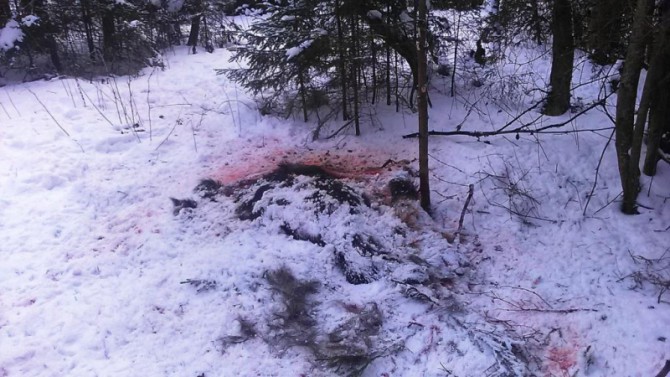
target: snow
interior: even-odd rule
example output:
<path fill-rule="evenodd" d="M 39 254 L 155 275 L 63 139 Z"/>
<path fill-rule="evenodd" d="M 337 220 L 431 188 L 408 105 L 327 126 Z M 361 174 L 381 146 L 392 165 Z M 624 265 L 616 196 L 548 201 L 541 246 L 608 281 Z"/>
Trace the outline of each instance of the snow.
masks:
<path fill-rule="evenodd" d="M 39 22 L 40 18 L 34 15 L 28 15 L 22 18 L 22 24 L 28 27 L 29 27 Z"/>
<path fill-rule="evenodd" d="M 371 10 L 367 13 L 367 17 L 370 19 L 382 19 L 382 13 L 378 10 Z"/>
<path fill-rule="evenodd" d="M 412 201 L 391 202 L 386 191 L 388 182 L 395 177 L 415 177 L 417 141 L 399 137 L 416 129 L 415 115 L 379 105 L 374 123 L 365 123 L 362 138 L 346 135 L 327 141 L 309 141 L 313 124 L 258 115 L 250 97 L 214 70 L 228 63 L 231 54 L 224 50 L 190 56 L 186 47 L 165 53 L 166 71 L 146 69 L 140 76 L 87 81 L 68 78 L 0 87 L 0 200 L 0 285 L 0 376 L 200 376 L 251 376 L 342 375 L 318 360 L 315 354 L 375 356 L 363 376 L 470 376 L 524 374 L 524 363 L 503 364 L 525 352 L 543 375 L 654 376 L 669 357 L 670 306 L 655 286 L 632 278 L 647 267 L 645 261 L 668 256 L 670 166 L 662 163 L 653 181 L 644 177 L 640 216 L 623 216 L 613 201 L 620 191 L 613 145 L 606 151 L 593 198 L 583 214 L 608 131 L 565 135 L 521 135 L 520 139 L 492 138 L 488 144 L 467 137 L 431 138 L 430 145 L 434 213 L 431 219 Z M 293 185 L 274 187 L 254 205 L 263 212 L 257 219 L 241 220 L 235 211 L 282 161 L 324 166 L 354 191 L 371 199 L 352 214 L 349 204 L 337 205 L 327 217 L 306 199 L 315 193 L 313 177 L 297 176 Z M 435 82 L 429 128 L 448 131 L 465 119 L 463 130 L 487 130 L 499 127 L 516 115 L 484 103 L 489 115 L 468 113 L 461 102 L 440 93 L 445 88 Z M 375 264 L 380 274 L 369 284 L 350 284 L 333 263 L 335 251 L 349 248 L 355 235 L 371 235 L 390 253 L 354 262 Z M 295 277 L 294 288 L 315 280 L 315 292 L 304 296 L 313 325 L 291 328 L 282 321 L 287 293 L 273 283 L 283 266 Z M 210 199 L 192 191 L 203 178 L 212 178 L 237 191 Z M 573 122 L 576 129 L 610 126 L 604 115 L 595 111 Z M 295 329 L 314 331 L 313 347 L 290 345 Z M 281 233 L 284 224 L 307 235 L 321 235 L 324 246 Z M 457 226 L 470 183 L 476 188 L 460 234 Z M 594 100 L 600 89 L 597 84 L 581 86 L 578 96 Z M 175 210 L 170 198 L 193 199 L 198 207 Z M 547 76 L 547 61 L 539 59 L 534 73 Z M 570 114 L 542 122 L 566 120 Z"/>
<path fill-rule="evenodd" d="M 9 20 L 3 28 L 0 28 L 0 50 L 7 51 L 15 47 L 16 43 L 21 41 L 24 35 L 20 28 L 20 26 L 18 22 L 14 20 Z"/>
<path fill-rule="evenodd" d="M 314 41 L 314 40 L 309 39 L 311 40 L 308 40 L 304 41 L 297 46 L 289 48 L 286 51 L 286 55 L 289 60 L 293 58 L 301 53 L 306 49 L 310 47 Z"/>

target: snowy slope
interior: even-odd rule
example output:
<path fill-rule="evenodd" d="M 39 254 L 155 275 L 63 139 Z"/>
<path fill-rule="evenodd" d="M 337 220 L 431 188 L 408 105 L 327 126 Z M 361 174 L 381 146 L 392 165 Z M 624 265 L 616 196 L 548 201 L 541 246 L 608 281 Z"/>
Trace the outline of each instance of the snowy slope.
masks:
<path fill-rule="evenodd" d="M 431 139 L 434 214 L 431 220 L 411 203 L 390 203 L 386 184 L 396 176 L 411 177 L 416 165 L 416 141 L 399 137 L 415 130 L 415 115 L 380 107 L 360 138 L 344 135 L 329 141 L 310 142 L 311 124 L 259 116 L 250 98 L 213 70 L 228 65 L 229 52 L 189 55 L 184 48 L 166 54 L 167 70 L 146 70 L 138 77 L 92 82 L 64 78 L 0 88 L 0 246 L 0 376 L 282 376 L 343 375 L 365 366 L 365 376 L 447 376 L 523 375 L 525 366 L 541 375 L 654 376 L 670 356 L 670 306 L 656 287 L 639 279 L 647 270 L 647 260 L 663 258 L 668 251 L 670 167 L 662 165 L 653 182 L 645 178 L 640 216 L 622 216 L 613 200 L 620 193 L 613 145 L 605 152 L 595 192 L 584 217 L 583 212 L 608 133 L 491 139 L 490 144 L 462 137 Z M 314 178 L 297 176 L 298 186 L 277 187 L 265 199 L 262 217 L 240 221 L 236 208 L 281 161 L 325 166 L 371 203 L 354 216 L 343 206 L 325 217 L 304 204 Z M 333 262 L 335 251 L 349 245 L 357 232 L 378 237 L 393 258 L 369 258 L 381 271 L 369 284 L 351 284 Z M 451 98 L 435 94 L 430 129 L 449 130 L 466 118 L 467 109 Z M 513 117 L 488 104 L 492 116 L 468 116 L 464 129 L 487 130 Z M 206 177 L 236 188 L 234 195 L 217 195 L 213 201 L 192 191 Z M 306 324 L 291 326 L 286 316 L 287 296 L 306 306 Z M 323 245 L 296 239 L 281 230 L 284 223 L 322 237 Z M 605 115 L 595 112 L 574 122 L 574 128 L 609 127 Z M 470 183 L 475 189 L 460 239 L 453 240 Z M 175 216 L 171 198 L 196 200 L 197 208 L 180 210 Z M 410 284 L 403 281 L 418 274 L 441 284 Z M 586 86 L 581 94 L 587 102 L 599 88 Z M 294 204 L 284 208 L 275 204 L 282 198 Z M 291 339 L 312 342 L 306 345 L 291 343 Z M 234 186 L 246 178 L 251 186 Z M 527 216 L 510 215 L 509 207 Z M 288 293 L 304 291 L 302 299 Z"/>

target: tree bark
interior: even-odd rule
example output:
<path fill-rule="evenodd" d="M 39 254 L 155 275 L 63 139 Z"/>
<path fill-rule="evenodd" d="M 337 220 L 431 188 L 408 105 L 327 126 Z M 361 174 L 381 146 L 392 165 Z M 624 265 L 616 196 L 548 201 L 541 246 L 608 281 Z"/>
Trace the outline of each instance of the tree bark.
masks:
<path fill-rule="evenodd" d="M 338 67 L 340 78 L 342 102 L 342 116 L 343 120 L 347 120 L 350 118 L 348 113 L 347 84 L 347 74 L 345 64 L 345 46 L 344 33 L 342 25 L 342 16 L 341 14 L 339 0 L 336 0 L 335 7 L 335 12 L 338 40 L 337 44 L 339 60 Z"/>
<path fill-rule="evenodd" d="M 418 0 L 418 20 L 417 63 L 418 106 L 419 150 L 419 171 L 420 185 L 419 189 L 420 193 L 421 206 L 426 212 L 430 212 L 431 202 L 430 197 L 429 176 L 428 153 L 428 106 L 427 63 L 426 45 L 427 23 L 427 13 L 426 0 Z"/>
<path fill-rule="evenodd" d="M 543 112 L 546 115 L 554 116 L 563 114 L 569 109 L 570 103 L 570 91 L 573 67 L 574 55 L 574 44 L 572 24 L 572 12 L 570 0 L 555 0 L 552 15 L 552 32 L 553 36 L 552 51 L 552 65 L 550 77 L 550 92 L 547 99 L 547 103 Z"/>
<path fill-rule="evenodd" d="M 386 50 L 386 88 L 387 106 L 390 106 L 392 104 L 391 95 L 391 50 L 387 45 Z"/>
<path fill-rule="evenodd" d="M 304 81 L 304 70 L 302 67 L 298 67 L 298 76 L 299 94 L 301 98 L 301 105 L 303 112 L 303 118 L 304 122 L 308 122 L 308 118 L 307 97 L 307 92 Z"/>
<path fill-rule="evenodd" d="M 643 174 L 653 176 L 656 172 L 656 166 L 659 158 L 658 151 L 662 134 L 670 131 L 670 67 L 667 62 L 670 61 L 670 10 L 662 10 L 661 18 L 656 35 L 653 50 L 653 55 L 650 63 L 645 85 L 645 93 L 647 90 L 647 84 L 649 84 L 650 96 L 650 109 L 647 150 L 643 168 Z"/>
<path fill-rule="evenodd" d="M 533 18 L 532 25 L 535 40 L 538 45 L 541 45 L 543 42 L 543 36 L 541 20 L 539 12 L 538 0 L 530 0 L 530 4 Z"/>
<path fill-rule="evenodd" d="M 623 191 L 622 211 L 626 214 L 637 214 L 636 198 L 639 192 L 639 154 L 637 159 L 633 159 L 635 150 L 640 147 L 634 143 L 634 118 L 638 84 L 643 62 L 647 36 L 650 30 L 649 8 L 654 6 L 654 0 L 638 0 L 634 18 L 633 26 L 625 61 L 621 75 L 621 79 L 617 95 L 615 143 L 620 177 Z"/>
<path fill-rule="evenodd" d="M 352 60 L 351 71 L 353 95 L 353 116 L 355 128 L 355 135 L 360 137 L 361 131 L 360 132 L 359 96 L 360 86 L 358 73 L 359 69 L 358 59 L 359 53 L 358 48 L 357 24 L 358 20 L 356 15 L 351 15 L 351 27 L 352 47 L 351 62 Z"/>
<path fill-rule="evenodd" d="M 191 18 L 191 26 L 189 36 L 187 43 L 188 46 L 192 46 L 192 51 L 195 55 L 196 51 L 196 48 L 198 44 L 198 39 L 200 31 L 201 15 L 197 14 Z"/>
<path fill-rule="evenodd" d="M 377 89 L 377 48 L 374 39 L 374 35 L 370 33 L 370 37 L 369 39 L 372 57 L 371 63 L 372 65 L 372 75 L 371 80 L 372 92 L 372 96 L 371 103 L 374 104 L 376 103 Z"/>
<path fill-rule="evenodd" d="M 192 46 L 192 53 L 195 54 L 198 43 L 200 33 L 202 16 L 203 8 L 203 4 L 202 0 L 196 0 L 192 2 L 193 6 L 192 10 L 194 13 L 191 18 L 191 26 L 189 36 L 187 42 L 187 46 Z"/>
<path fill-rule="evenodd" d="M 103 51 L 105 60 L 110 62 L 115 60 L 118 48 L 117 44 L 115 19 L 114 14 L 113 8 L 103 10 L 101 22 L 102 23 L 103 43 Z M 109 7 L 113 7 L 113 5 L 109 5 Z"/>
<path fill-rule="evenodd" d="M 95 60 L 95 47 L 92 30 L 93 26 L 90 4 L 89 0 L 81 0 L 80 3 L 81 13 L 82 17 L 88 50 L 89 52 L 89 56 L 92 61 Z"/>

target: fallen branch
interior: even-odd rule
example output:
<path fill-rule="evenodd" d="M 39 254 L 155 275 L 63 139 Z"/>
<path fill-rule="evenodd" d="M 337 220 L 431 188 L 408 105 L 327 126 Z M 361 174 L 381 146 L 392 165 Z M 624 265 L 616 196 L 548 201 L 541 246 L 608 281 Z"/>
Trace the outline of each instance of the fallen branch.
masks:
<path fill-rule="evenodd" d="M 598 309 L 586 308 L 580 308 L 558 309 L 546 309 L 524 308 L 518 309 L 500 309 L 505 311 L 520 312 L 530 312 L 549 313 L 568 314 L 578 312 L 598 312 Z"/>
<path fill-rule="evenodd" d="M 457 236 L 459 235 L 462 229 L 465 215 L 466 212 L 470 202 L 473 196 L 474 189 L 474 185 L 472 184 L 471 183 L 468 187 L 468 194 L 463 208 L 460 216 L 458 225 Z"/>
<path fill-rule="evenodd" d="M 550 308 L 542 308 L 541 305 L 523 300 L 524 301 L 517 302 L 501 297 L 495 292 L 490 291 L 488 292 L 471 292 L 474 294 L 480 294 L 489 297 L 493 300 L 497 300 L 508 305 L 511 308 L 502 308 L 498 310 L 513 312 L 531 312 L 542 313 L 565 314 L 569 314 L 577 312 L 598 312 L 598 309 L 588 308 L 577 308 L 553 309 L 540 295 L 534 294 L 541 299 L 545 305 L 550 306 Z M 533 293 L 535 293 L 527 289 L 526 291 Z M 529 308 L 528 304 L 533 305 Z"/>
<path fill-rule="evenodd" d="M 352 119 L 346 123 L 336 131 L 334 132 L 330 135 L 325 138 L 327 140 L 334 138 L 336 136 L 342 131 L 353 123 L 355 119 Z"/>
<path fill-rule="evenodd" d="M 670 303 L 666 301 L 662 300 L 663 295 L 670 290 L 670 278 L 666 272 L 670 267 L 670 256 L 666 256 L 670 251 L 670 247 L 658 258 L 654 259 L 650 259 L 640 255 L 634 255 L 629 249 L 628 251 L 635 264 L 643 263 L 645 267 L 644 271 L 640 270 L 636 271 L 617 280 L 618 283 L 626 279 L 631 278 L 635 284 L 634 289 L 641 287 L 645 281 L 660 289 L 657 299 L 657 303 Z"/>
<path fill-rule="evenodd" d="M 519 115 L 503 126 L 496 130 L 492 131 L 463 131 L 459 130 L 453 131 L 429 131 L 428 135 L 435 136 L 467 136 L 479 138 L 510 134 L 527 134 L 556 133 L 556 131 L 546 131 L 549 130 L 563 127 L 569 124 L 582 115 L 593 109 L 606 103 L 607 98 L 613 94 L 609 94 L 604 98 L 595 102 L 574 115 L 567 120 L 562 122 L 540 127 L 535 129 L 529 129 L 528 127 L 535 123 L 537 119 L 529 123 L 525 123 L 515 128 L 507 129 L 510 125 L 516 122 L 519 118 L 539 105 L 540 104 L 536 104 Z M 611 127 L 601 129 L 577 130 L 563 131 L 557 133 L 567 134 L 578 132 L 599 131 L 606 129 L 611 129 Z M 419 136 L 418 132 L 405 135 L 402 138 L 414 138 Z"/>

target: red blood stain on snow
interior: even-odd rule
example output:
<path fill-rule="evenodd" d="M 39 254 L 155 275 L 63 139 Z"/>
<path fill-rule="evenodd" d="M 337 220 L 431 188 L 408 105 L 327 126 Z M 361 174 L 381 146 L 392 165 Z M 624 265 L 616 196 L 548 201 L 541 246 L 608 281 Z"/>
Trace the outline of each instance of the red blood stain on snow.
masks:
<path fill-rule="evenodd" d="M 549 371 L 552 372 L 552 371 L 557 372 L 566 373 L 573 367 L 577 364 L 577 351 L 576 347 L 566 346 L 568 347 L 551 347 L 548 351 L 547 359 L 548 363 Z"/>
<path fill-rule="evenodd" d="M 212 174 L 212 178 L 225 184 L 235 183 L 242 180 L 255 178 L 272 171 L 281 163 L 287 163 L 319 166 L 334 176 L 342 178 L 364 178 L 379 174 L 385 171 L 384 163 L 389 160 L 388 152 L 371 150 L 357 151 L 344 149 L 340 150 L 321 151 L 313 150 L 285 149 L 277 147 L 270 147 L 259 150 L 248 150 L 236 156 L 233 161 L 224 163 Z"/>

